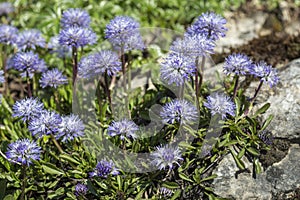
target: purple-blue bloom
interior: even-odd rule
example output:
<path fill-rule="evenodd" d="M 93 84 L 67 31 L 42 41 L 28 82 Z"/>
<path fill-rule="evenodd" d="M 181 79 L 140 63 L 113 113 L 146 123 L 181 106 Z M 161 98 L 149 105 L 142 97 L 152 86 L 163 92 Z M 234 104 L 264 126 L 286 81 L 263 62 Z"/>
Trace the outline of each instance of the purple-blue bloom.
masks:
<path fill-rule="evenodd" d="M 43 73 L 41 79 L 39 81 L 41 85 L 42 88 L 48 87 L 47 86 L 56 88 L 61 85 L 69 83 L 67 77 L 63 75 L 61 71 L 59 71 L 56 67 L 55 69 L 49 70 L 48 71 Z"/>
<path fill-rule="evenodd" d="M 29 123 L 28 129 L 29 129 L 33 136 L 37 136 L 39 138 L 43 137 L 43 135 L 47 135 L 54 134 L 54 135 L 59 132 L 59 126 L 62 121 L 61 116 L 58 114 L 52 111 L 49 111 L 45 110 L 45 111 L 41 113 L 38 117 L 32 119 Z"/>
<path fill-rule="evenodd" d="M 237 53 L 239 54 L 233 53 L 235 54 L 229 55 L 226 59 L 225 57 L 224 69 L 224 73 L 227 75 L 231 74 L 240 75 L 246 75 L 249 71 L 252 66 L 252 62 L 250 58 L 247 56 L 243 54 Z"/>
<path fill-rule="evenodd" d="M 4 75 L 4 71 L 2 70 L 0 70 L 0 83 L 4 83 L 5 81 Z"/>
<path fill-rule="evenodd" d="M 119 174 L 119 170 L 115 167 L 115 165 L 112 160 L 108 161 L 102 158 L 102 160 L 98 162 L 93 172 L 91 172 L 88 174 L 92 177 L 96 176 L 99 177 L 103 178 L 107 178 L 108 175 L 117 175 Z"/>
<path fill-rule="evenodd" d="M 264 130 L 263 132 L 262 130 L 261 134 L 260 132 L 258 136 L 266 145 L 270 145 L 272 144 L 274 139 L 271 133 Z"/>
<path fill-rule="evenodd" d="M 17 162 L 23 164 L 21 165 L 26 165 L 28 166 L 33 163 L 31 162 L 34 160 L 40 160 L 41 148 L 35 143 L 37 142 L 30 141 L 30 140 L 26 138 L 27 139 L 21 139 L 9 144 L 8 149 L 8 150 L 6 153 L 7 158 L 11 160 L 13 162 Z"/>
<path fill-rule="evenodd" d="M 130 137 L 134 139 L 137 138 L 136 131 L 140 130 L 139 129 L 139 128 L 132 120 L 124 119 L 123 120 L 117 121 L 113 121 L 111 125 L 108 127 L 107 132 L 109 136 L 114 137 L 112 136 L 120 135 L 120 137 L 122 140 L 126 137 Z"/>
<path fill-rule="evenodd" d="M 207 37 L 206 35 L 200 34 L 199 34 L 191 36 L 187 35 L 182 39 L 178 39 L 171 44 L 170 50 L 180 54 L 181 55 L 193 58 L 194 59 L 198 56 L 206 56 L 214 53 L 215 42 Z"/>
<path fill-rule="evenodd" d="M 171 197 L 171 196 L 174 192 L 174 191 L 165 187 L 160 187 L 159 189 L 159 193 L 164 197 Z"/>
<path fill-rule="evenodd" d="M 51 38 L 48 44 L 48 49 L 52 50 L 49 52 L 57 54 L 58 57 L 63 58 L 71 57 L 72 52 L 72 48 L 70 46 L 62 45 L 59 43 L 59 36 L 57 35 L 58 36 L 51 37 Z"/>
<path fill-rule="evenodd" d="M 196 69 L 195 62 L 184 56 L 182 56 L 177 53 L 171 53 L 167 55 L 167 56 L 161 64 L 161 70 L 160 68 L 161 75 L 160 75 L 162 80 L 168 82 L 166 83 L 170 85 L 175 83 L 177 86 L 182 85 L 186 82 L 185 81 L 195 74 Z"/>
<path fill-rule="evenodd" d="M 63 12 L 61 20 L 61 27 L 64 29 L 75 26 L 85 28 L 89 28 L 90 24 L 90 17 L 88 13 L 85 10 L 77 8 L 71 8 Z"/>
<path fill-rule="evenodd" d="M 13 12 L 14 12 L 14 8 L 12 4 L 9 2 L 3 2 L 1 3 L 0 4 L 0 16 L 7 15 Z"/>
<path fill-rule="evenodd" d="M 225 27 L 226 21 L 227 23 L 226 19 L 219 15 L 213 12 L 206 12 L 199 16 L 195 22 L 188 28 L 187 33 L 187 34 L 192 36 L 198 34 L 202 34 L 207 35 L 207 37 L 213 40 L 217 40 L 221 37 L 225 37 L 225 34 L 228 29 Z"/>
<path fill-rule="evenodd" d="M 256 64 L 252 65 L 252 67 L 250 70 L 250 74 L 255 75 L 253 76 L 257 77 L 261 79 L 261 81 L 269 83 L 270 87 L 276 86 L 279 81 L 278 73 L 277 70 L 270 65 L 268 65 L 264 62 L 262 61 Z"/>
<path fill-rule="evenodd" d="M 31 52 L 20 52 L 16 53 L 14 57 L 13 58 L 13 66 L 16 70 L 21 71 L 23 71 L 28 70 L 33 71 L 38 69 L 40 64 L 40 60 L 38 54 L 36 54 L 30 51 Z"/>
<path fill-rule="evenodd" d="M 60 31 L 59 36 L 59 42 L 61 45 L 65 45 L 75 47 L 82 47 L 86 45 L 91 45 L 96 43 L 97 39 L 97 35 L 91 30 L 86 28 L 76 27 L 69 27 L 71 28 L 64 29 Z"/>
<path fill-rule="evenodd" d="M 75 186 L 75 193 L 73 193 L 77 196 L 85 196 L 87 193 L 88 189 L 86 185 L 79 183 Z"/>
<path fill-rule="evenodd" d="M 31 30 L 26 30 L 20 33 L 19 33 L 18 37 L 17 42 L 18 49 L 23 50 L 33 49 L 34 50 L 37 48 L 35 47 L 40 47 L 44 48 L 46 46 L 46 42 L 42 35 L 40 31 L 35 29 L 29 29 Z"/>
<path fill-rule="evenodd" d="M 61 139 L 63 141 L 61 142 L 66 142 L 68 140 L 73 140 L 84 135 L 84 131 L 85 127 L 82 121 L 77 115 L 73 114 L 72 114 L 68 116 L 63 116 L 62 119 L 61 123 L 60 123 L 58 128 L 59 128 L 58 132 L 56 136 L 57 139 Z"/>
<path fill-rule="evenodd" d="M 17 40 L 18 29 L 12 26 L 8 25 L 6 25 L 2 24 L 1 26 L 0 24 L 0 43 L 8 45 L 11 45 L 16 44 Z"/>
<path fill-rule="evenodd" d="M 218 114 L 221 115 L 222 119 L 226 119 L 227 117 L 226 115 L 228 114 L 232 116 L 235 116 L 235 111 L 236 107 L 235 105 L 229 97 L 223 93 L 217 92 L 216 92 L 207 97 L 207 102 L 204 102 L 204 106 L 210 109 L 211 113 L 213 116 Z"/>
<path fill-rule="evenodd" d="M 180 123 L 181 124 L 192 124 L 197 122 L 198 118 L 198 112 L 196 107 L 191 103 L 183 99 L 184 100 L 179 99 L 175 99 L 163 106 L 162 111 L 159 113 L 162 118 L 163 123 L 168 124 Z"/>
<path fill-rule="evenodd" d="M 30 97 L 32 98 L 26 98 L 16 102 L 13 106 L 12 108 L 13 112 L 12 116 L 15 117 L 20 117 L 24 123 L 25 122 L 31 121 L 31 120 L 40 116 L 43 111 L 44 113 L 44 105 L 40 101 L 38 98 Z"/>
<path fill-rule="evenodd" d="M 121 63 L 117 54 L 118 53 L 108 50 L 103 50 L 99 52 L 98 53 L 92 54 L 86 57 L 85 57 L 80 61 L 79 66 L 78 72 L 79 76 L 86 78 L 104 74 L 106 73 L 110 76 L 114 75 L 118 72 L 121 71 Z"/>
<path fill-rule="evenodd" d="M 43 59 L 39 59 L 39 60 L 37 64 L 34 68 L 26 68 L 28 69 L 24 71 L 20 74 L 22 78 L 26 78 L 27 76 L 27 72 L 30 79 L 31 78 L 32 78 L 35 73 L 38 73 L 45 72 L 48 68 L 44 60 Z"/>
<path fill-rule="evenodd" d="M 142 38 L 139 31 L 140 26 L 138 22 L 136 22 L 133 18 L 126 16 L 118 16 L 111 20 L 109 24 L 107 24 L 105 31 L 105 38 L 107 38 L 116 50 L 122 50 L 125 52 L 134 49 L 142 49 L 144 48 L 144 44 L 142 40 Z"/>
<path fill-rule="evenodd" d="M 168 145 L 156 147 L 156 151 L 152 152 L 151 153 L 152 160 L 152 164 L 159 168 L 160 170 L 165 169 L 168 167 L 170 168 L 168 169 L 173 169 L 175 166 L 176 163 L 179 167 L 180 166 L 179 161 L 184 159 L 181 156 L 181 152 L 178 147 L 172 147 L 171 145 L 167 144 Z"/>

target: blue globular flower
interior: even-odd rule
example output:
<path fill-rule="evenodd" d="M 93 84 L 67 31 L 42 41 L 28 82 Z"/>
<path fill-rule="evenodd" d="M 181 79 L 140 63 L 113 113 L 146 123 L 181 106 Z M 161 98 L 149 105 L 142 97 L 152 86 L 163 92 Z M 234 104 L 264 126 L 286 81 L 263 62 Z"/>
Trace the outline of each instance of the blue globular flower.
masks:
<path fill-rule="evenodd" d="M 107 38 L 116 50 L 122 50 L 125 52 L 134 49 L 143 49 L 144 47 L 144 43 L 143 43 L 141 35 L 139 31 L 140 26 L 138 22 L 136 22 L 133 18 L 126 16 L 118 16 L 111 20 L 109 24 L 107 24 L 105 31 L 105 38 Z"/>
<path fill-rule="evenodd" d="M 86 57 L 85 57 L 80 61 L 79 66 L 78 72 L 79 76 L 84 77 L 82 78 L 87 78 L 107 73 L 110 76 L 114 75 L 118 72 L 121 71 L 121 63 L 118 56 L 115 52 L 108 50 L 103 50 L 99 52 L 98 53 L 92 54 Z"/>
<path fill-rule="evenodd" d="M 59 42 L 61 45 L 65 45 L 75 47 L 83 47 L 83 46 L 95 44 L 97 40 L 97 36 L 96 35 L 92 30 L 85 28 L 75 26 L 65 29 L 61 30 L 59 34 Z"/>
<path fill-rule="evenodd" d="M 59 128 L 58 132 L 56 136 L 57 139 L 61 139 L 63 141 L 61 142 L 66 142 L 68 140 L 73 140 L 84 135 L 84 131 L 85 127 L 81 119 L 77 115 L 73 114 L 72 114 L 68 116 L 62 116 L 62 120 L 58 127 Z"/>
<path fill-rule="evenodd" d="M 166 56 L 161 64 L 160 73 L 162 74 L 160 75 L 162 80 L 168 82 L 166 83 L 170 85 L 175 83 L 177 86 L 182 85 L 186 82 L 185 81 L 195 74 L 196 69 L 195 62 L 193 62 L 188 58 L 184 56 L 182 56 L 176 53 L 171 53 Z"/>
<path fill-rule="evenodd" d="M 267 65 L 265 62 L 261 61 L 260 63 L 254 64 L 250 70 L 250 74 L 254 75 L 256 77 L 260 78 L 262 82 L 267 82 L 270 86 L 271 87 L 276 86 L 279 81 L 278 73 L 277 70 L 270 65 Z"/>
<path fill-rule="evenodd" d="M 16 70 L 21 71 L 29 70 L 30 69 L 32 71 L 39 69 L 40 65 L 39 67 L 41 61 L 40 60 L 38 54 L 36 54 L 30 51 L 31 52 L 20 52 L 16 53 L 14 57 L 13 58 L 13 66 Z"/>
<path fill-rule="evenodd" d="M 159 193 L 164 197 L 170 197 L 174 192 L 174 191 L 165 187 L 160 187 L 159 189 Z"/>
<path fill-rule="evenodd" d="M 194 59 L 198 56 L 206 56 L 214 53 L 215 42 L 207 37 L 206 35 L 200 34 L 199 34 L 191 36 L 187 35 L 182 39 L 178 39 L 173 42 L 170 48 L 171 51 L 178 53 L 181 55 L 189 57 Z"/>
<path fill-rule="evenodd" d="M 21 118 L 23 122 L 26 122 L 31 121 L 31 120 L 40 116 L 43 111 L 44 113 L 44 105 L 42 104 L 38 98 L 30 97 L 31 98 L 26 98 L 16 102 L 13 106 L 12 108 L 13 112 L 12 116 L 15 117 Z"/>
<path fill-rule="evenodd" d="M 35 50 L 37 48 L 35 47 L 40 47 L 44 48 L 46 46 L 46 42 L 42 35 L 40 31 L 35 29 L 29 29 L 31 30 L 26 30 L 18 34 L 17 45 L 20 50 L 26 50 L 31 49 Z"/>
<path fill-rule="evenodd" d="M 8 25 L 6 25 L 2 24 L 1 26 L 0 24 L 0 43 L 8 45 L 12 45 L 16 44 L 17 40 L 18 29 L 12 26 Z"/>
<path fill-rule="evenodd" d="M 85 10 L 77 8 L 72 8 L 63 12 L 61 20 L 61 27 L 64 29 L 71 27 L 76 26 L 84 28 L 89 28 L 90 24 L 90 17 L 88 13 Z"/>
<path fill-rule="evenodd" d="M 261 132 L 258 136 L 263 142 L 264 143 L 267 145 L 272 145 L 274 139 L 271 133 L 264 130 L 264 131 Z"/>
<path fill-rule="evenodd" d="M 223 68 L 226 75 L 234 74 L 235 75 L 246 75 L 249 71 L 253 64 L 252 63 L 251 59 L 247 56 L 243 54 L 237 53 L 237 55 L 236 53 L 229 55 L 225 60 L 224 66 Z"/>
<path fill-rule="evenodd" d="M 77 196 L 85 196 L 87 194 L 88 190 L 87 186 L 83 184 L 79 183 L 75 186 L 75 193 L 73 193 Z"/>
<path fill-rule="evenodd" d="M 179 161 L 184 159 L 181 156 L 181 152 L 178 147 L 172 147 L 171 145 L 167 144 L 168 145 L 156 147 L 156 151 L 152 152 L 151 154 L 152 160 L 152 164 L 160 169 L 160 170 L 165 169 L 168 167 L 170 168 L 168 169 L 173 169 L 175 166 L 176 163 L 179 167 L 180 166 Z"/>
<path fill-rule="evenodd" d="M 175 99 L 163 106 L 162 111 L 161 109 L 160 115 L 162 118 L 163 123 L 168 124 L 180 123 L 181 124 L 192 124 L 197 122 L 198 118 L 198 112 L 196 107 L 191 103 L 183 99 Z"/>
<path fill-rule="evenodd" d="M 207 102 L 204 102 L 204 106 L 210 109 L 211 113 L 213 116 L 218 114 L 221 115 L 222 119 L 226 119 L 228 114 L 232 116 L 235 116 L 235 111 L 236 107 L 235 105 L 228 96 L 223 93 L 217 92 L 216 93 L 212 93 L 211 95 L 207 97 Z"/>
<path fill-rule="evenodd" d="M 14 12 L 14 8 L 12 4 L 9 2 L 3 2 L 1 3 L 0 4 L 0 16 L 7 15 L 13 12 Z"/>
<path fill-rule="evenodd" d="M 102 160 L 98 162 L 93 172 L 91 172 L 88 174 L 92 177 L 97 176 L 97 177 L 106 178 L 110 175 L 117 175 L 119 174 L 119 170 L 115 167 L 115 165 L 112 160 L 108 161 L 102 158 Z"/>
<path fill-rule="evenodd" d="M 118 135 L 120 135 L 120 137 L 122 140 L 126 137 L 130 137 L 134 139 L 137 138 L 136 131 L 140 130 L 139 129 L 139 128 L 133 121 L 126 119 L 122 119 L 124 120 L 117 121 L 113 121 L 111 125 L 108 127 L 107 132 L 108 130 L 108 135 L 112 137 Z"/>
<path fill-rule="evenodd" d="M 199 16 L 195 22 L 188 28 L 187 33 L 189 35 L 203 34 L 210 38 L 211 39 L 216 40 L 220 38 L 221 37 L 225 37 L 225 33 L 229 30 L 225 27 L 226 22 L 227 23 L 226 19 L 219 15 L 213 12 L 206 12 Z"/>
<path fill-rule="evenodd" d="M 61 71 L 59 71 L 56 67 L 55 69 L 49 70 L 43 73 L 41 79 L 39 81 L 41 85 L 42 88 L 48 87 L 47 86 L 56 88 L 61 85 L 69 83 L 67 77 L 63 75 Z"/>
<path fill-rule="evenodd" d="M 29 129 L 33 136 L 37 136 L 39 138 L 43 137 L 44 135 L 48 135 L 52 134 L 54 135 L 58 133 L 59 131 L 59 126 L 62 121 L 62 120 L 60 115 L 52 111 L 49 111 L 45 110 L 45 111 L 41 113 L 38 117 L 32 119 L 29 123 L 28 129 Z"/>
<path fill-rule="evenodd" d="M 30 141 L 30 140 L 26 138 L 27 139 L 21 139 L 9 144 L 8 149 L 6 153 L 7 158 L 12 162 L 15 162 L 20 163 L 23 165 L 27 165 L 27 166 L 31 165 L 33 160 L 38 161 L 36 160 L 40 160 L 41 148 L 35 143 L 37 142 Z"/>
<path fill-rule="evenodd" d="M 34 68 L 30 67 L 28 68 L 20 74 L 22 76 L 20 77 L 26 78 L 28 76 L 30 78 L 32 78 L 35 73 L 38 73 L 45 72 L 48 68 L 44 60 L 43 59 L 39 59 L 37 64 L 33 66 L 35 67 Z"/>
<path fill-rule="evenodd" d="M 51 37 L 49 42 L 48 45 L 48 49 L 52 50 L 49 52 L 51 53 L 55 53 L 58 57 L 63 58 L 71 57 L 72 52 L 72 48 L 70 46 L 62 45 L 59 43 L 59 36 L 53 36 L 55 37 Z"/>
<path fill-rule="evenodd" d="M 0 83 L 4 83 L 5 81 L 4 75 L 4 71 L 2 70 L 0 70 Z"/>

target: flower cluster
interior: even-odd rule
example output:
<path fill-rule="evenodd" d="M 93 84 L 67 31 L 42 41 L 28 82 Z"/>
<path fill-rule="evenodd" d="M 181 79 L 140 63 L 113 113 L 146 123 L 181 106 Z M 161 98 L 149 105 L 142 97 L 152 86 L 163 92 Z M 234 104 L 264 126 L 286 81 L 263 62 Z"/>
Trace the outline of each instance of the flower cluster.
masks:
<path fill-rule="evenodd" d="M 78 115 L 72 114 L 68 116 L 64 116 L 61 118 L 62 120 L 58 127 L 58 132 L 56 136 L 57 139 L 61 139 L 62 142 L 66 142 L 68 140 L 73 140 L 76 138 L 82 137 L 84 135 L 84 131 L 85 127 L 81 119 L 77 116 Z"/>
<path fill-rule="evenodd" d="M 111 20 L 109 24 L 106 27 L 105 32 L 105 36 L 110 42 L 113 46 L 113 48 L 117 50 L 121 50 L 124 52 L 134 49 L 142 49 L 144 48 L 144 44 L 141 36 L 139 30 L 140 24 L 133 19 L 133 18 L 125 16 L 118 16 Z"/>
<path fill-rule="evenodd" d="M 252 66 L 252 62 L 250 58 L 243 54 L 237 54 L 233 53 L 235 54 L 229 55 L 226 59 L 225 57 L 224 72 L 227 75 L 231 74 L 240 75 L 246 75 L 249 71 Z"/>
<path fill-rule="evenodd" d="M 88 190 L 87 186 L 83 184 L 79 183 L 75 186 L 75 193 L 73 193 L 77 196 L 83 196 L 87 194 Z"/>
<path fill-rule="evenodd" d="M 84 78 L 88 78 L 104 74 L 106 74 L 110 76 L 115 75 L 117 72 L 121 71 L 121 63 L 117 54 L 118 53 L 108 50 L 102 50 L 102 51 L 92 54 L 89 55 L 81 59 L 79 63 L 79 67 L 78 71 L 79 75 L 80 76 Z"/>
<path fill-rule="evenodd" d="M 172 169 L 176 166 L 174 164 L 180 165 L 178 161 L 183 160 L 183 159 L 181 156 L 181 152 L 178 147 L 173 147 L 167 144 L 168 145 L 156 147 L 156 151 L 155 151 L 151 153 L 152 159 L 152 164 L 159 168 L 160 170 L 165 169 L 168 167 L 170 168 L 168 169 Z"/>
<path fill-rule="evenodd" d="M 35 142 L 31 141 L 28 139 L 20 139 L 13 143 L 9 144 L 8 149 L 6 153 L 7 158 L 11 160 L 13 162 L 17 162 L 22 164 L 23 165 L 27 165 L 27 166 L 31 165 L 33 160 L 38 160 L 40 159 L 41 149 Z"/>
<path fill-rule="evenodd" d="M 115 165 L 112 160 L 108 161 L 102 158 L 102 160 L 98 162 L 93 172 L 90 172 L 90 176 L 93 177 L 95 176 L 103 178 L 107 178 L 109 174 L 110 175 L 117 175 L 119 174 L 119 170 L 115 167 Z"/>
<path fill-rule="evenodd" d="M 42 88 L 44 88 L 48 86 L 56 88 L 61 85 L 69 83 L 67 77 L 63 75 L 61 71 L 60 71 L 56 68 L 51 70 L 50 70 L 42 74 L 42 76 L 39 82 L 40 82 Z"/>
<path fill-rule="evenodd" d="M 64 29 L 69 28 L 75 26 L 85 28 L 89 28 L 90 24 L 90 17 L 88 13 L 84 10 L 76 8 L 72 8 L 63 12 L 63 14 L 61 20 L 61 27 Z"/>
<path fill-rule="evenodd" d="M 0 3 L 0 16 L 2 16 L 7 15 L 13 12 L 14 12 L 14 8 L 12 4 L 9 2 L 4 2 Z"/>
<path fill-rule="evenodd" d="M 229 97 L 223 93 L 214 93 L 207 97 L 207 102 L 204 103 L 204 106 L 211 110 L 211 113 L 213 116 L 219 114 L 217 115 L 221 115 L 222 119 L 226 119 L 228 114 L 232 116 L 235 116 L 235 109 L 236 109 L 235 105 L 230 99 L 230 97 Z"/>
<path fill-rule="evenodd" d="M 16 42 L 19 49 L 22 50 L 26 50 L 31 49 L 35 50 L 38 47 L 42 47 L 43 49 L 46 45 L 46 42 L 42 35 L 40 31 L 35 29 L 29 29 L 31 30 L 26 30 L 20 33 L 19 32 L 18 38 Z"/>
<path fill-rule="evenodd" d="M 254 65 L 253 64 L 251 69 L 250 67 L 250 74 L 254 75 L 256 77 L 260 78 L 262 82 L 267 82 L 270 86 L 271 87 L 276 86 L 279 81 L 278 73 L 276 69 L 271 66 L 266 64 L 266 63 L 262 61 L 258 63 Z"/>
<path fill-rule="evenodd" d="M 43 103 L 41 103 L 39 99 L 31 97 L 32 98 L 26 98 L 20 101 L 17 101 L 13 106 L 13 115 L 11 116 L 21 118 L 23 122 L 28 122 L 35 118 L 38 118 L 43 111 L 44 111 L 44 107 Z"/>
<path fill-rule="evenodd" d="M 122 140 L 126 137 L 130 137 L 134 139 L 137 138 L 136 131 L 140 130 L 139 129 L 139 128 L 133 121 L 126 119 L 122 119 L 124 120 L 117 121 L 113 121 L 111 125 L 108 127 L 107 132 L 108 130 L 108 135 L 112 137 L 118 135 L 120 135 L 120 139 L 122 139 Z"/>
<path fill-rule="evenodd" d="M 4 71 L 2 70 L 0 70 L 0 83 L 4 83 L 5 81 L 4 75 Z"/>
<path fill-rule="evenodd" d="M 198 114 L 197 109 L 193 104 L 185 100 L 182 100 L 176 99 L 172 101 L 163 106 L 161 113 L 160 111 L 160 116 L 161 116 L 164 123 L 167 124 L 172 124 L 176 123 L 185 124 L 190 124 L 195 123 L 198 118 Z"/>
<path fill-rule="evenodd" d="M 51 51 L 51 53 L 53 53 L 57 54 L 58 57 L 63 58 L 71 57 L 72 48 L 69 46 L 65 45 L 61 45 L 59 42 L 59 36 L 53 36 L 55 37 L 51 37 L 49 42 L 48 45 L 48 49 L 52 50 Z"/>
<path fill-rule="evenodd" d="M 8 45 L 11 45 L 16 44 L 18 35 L 18 29 L 12 26 L 8 25 L 6 25 L 2 24 L 1 26 L 0 24 L 0 43 Z"/>

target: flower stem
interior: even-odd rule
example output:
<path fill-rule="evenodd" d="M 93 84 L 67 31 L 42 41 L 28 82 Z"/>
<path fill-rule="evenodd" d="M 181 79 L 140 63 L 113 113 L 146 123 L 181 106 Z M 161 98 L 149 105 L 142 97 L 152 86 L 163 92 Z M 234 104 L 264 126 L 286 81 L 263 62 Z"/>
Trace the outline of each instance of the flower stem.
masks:
<path fill-rule="evenodd" d="M 26 181 L 27 181 L 26 178 L 26 165 L 23 164 L 22 167 L 22 172 L 21 170 L 22 177 L 23 181 L 22 179 L 22 184 L 21 195 L 20 200 L 25 200 L 25 195 Z"/>
<path fill-rule="evenodd" d="M 234 85 L 234 89 L 233 98 L 235 98 L 237 93 L 239 78 L 238 74 L 237 76 L 236 74 L 234 78 L 235 80 Z"/>
<path fill-rule="evenodd" d="M 251 103 L 253 103 L 257 96 L 259 91 L 260 91 L 261 87 L 262 87 L 263 81 L 260 81 L 260 83 L 258 87 L 255 91 L 255 94 L 254 95 L 251 99 Z"/>
<path fill-rule="evenodd" d="M 121 51 L 121 56 L 122 68 L 123 80 L 123 84 L 124 92 L 126 96 L 125 97 L 125 109 L 127 112 L 129 120 L 130 118 L 131 120 L 131 116 L 129 108 L 129 102 L 127 89 L 126 78 L 126 67 L 125 56 L 124 49 L 122 46 Z"/>
<path fill-rule="evenodd" d="M 61 154 L 65 153 L 64 152 L 62 149 L 62 148 L 59 144 L 55 138 L 53 134 L 50 134 L 52 140 L 55 145 Z"/>
<path fill-rule="evenodd" d="M 200 79 L 198 85 L 199 90 L 198 88 L 199 91 L 198 96 L 200 95 L 200 90 L 202 86 L 204 76 L 204 72 L 205 60 L 205 56 L 202 56 L 202 59 L 200 69 Z M 197 67 L 198 69 L 198 64 Z"/>
<path fill-rule="evenodd" d="M 27 91 L 28 97 L 32 97 L 31 85 L 30 80 L 29 74 L 28 70 L 26 70 L 26 74 L 27 84 Z"/>
<path fill-rule="evenodd" d="M 111 108 L 112 113 L 114 113 L 113 111 L 113 107 L 112 103 L 111 94 L 109 87 L 109 82 L 108 77 L 109 79 L 107 71 L 107 69 L 104 76 L 105 82 L 105 86 L 106 94 L 108 98 L 109 103 Z"/>
<path fill-rule="evenodd" d="M 72 57 L 73 71 L 73 75 L 72 84 L 74 87 L 75 83 L 77 77 L 78 67 L 78 51 L 77 47 L 74 47 L 73 45 L 72 50 Z"/>

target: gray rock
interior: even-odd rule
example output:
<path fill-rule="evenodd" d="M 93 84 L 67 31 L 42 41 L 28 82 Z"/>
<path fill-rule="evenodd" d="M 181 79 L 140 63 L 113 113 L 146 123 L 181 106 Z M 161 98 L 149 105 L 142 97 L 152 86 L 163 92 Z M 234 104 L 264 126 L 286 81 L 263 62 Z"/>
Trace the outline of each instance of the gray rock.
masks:
<path fill-rule="evenodd" d="M 284 159 L 270 167 L 265 171 L 257 175 L 256 179 L 253 178 L 251 169 L 252 169 L 251 163 L 244 160 L 248 169 L 250 169 L 251 173 L 240 173 L 236 179 L 235 175 L 238 170 L 234 160 L 229 153 L 220 163 L 213 173 L 219 175 L 213 182 L 214 193 L 224 198 L 227 198 L 241 200 L 257 199 L 262 200 L 271 200 L 273 196 L 281 193 L 285 193 L 294 190 L 300 186 L 300 148 L 298 144 L 293 144 L 289 150 L 288 155 Z"/>

